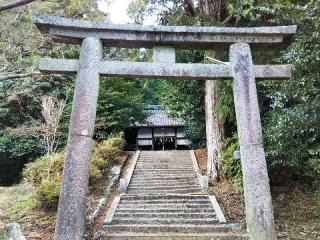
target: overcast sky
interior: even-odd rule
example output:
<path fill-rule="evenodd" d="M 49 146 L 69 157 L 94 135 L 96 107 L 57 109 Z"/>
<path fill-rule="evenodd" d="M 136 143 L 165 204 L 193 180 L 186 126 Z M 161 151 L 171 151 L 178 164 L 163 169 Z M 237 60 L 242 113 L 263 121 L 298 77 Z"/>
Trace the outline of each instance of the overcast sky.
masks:
<path fill-rule="evenodd" d="M 132 23 L 132 20 L 128 17 L 127 13 L 127 9 L 129 4 L 132 0 L 104 0 L 97 0 L 99 10 L 108 14 L 108 18 L 109 17 L 111 22 L 115 24 L 123 24 Z M 152 17 L 148 17 L 144 22 L 145 25 L 155 25 L 156 23 L 156 18 Z M 107 2 L 111 2 L 110 4 Z"/>

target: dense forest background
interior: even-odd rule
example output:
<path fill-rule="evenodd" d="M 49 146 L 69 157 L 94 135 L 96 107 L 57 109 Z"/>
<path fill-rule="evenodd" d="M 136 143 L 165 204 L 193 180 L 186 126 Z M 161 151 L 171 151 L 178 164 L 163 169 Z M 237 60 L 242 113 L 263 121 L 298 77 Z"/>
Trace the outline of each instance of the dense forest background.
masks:
<path fill-rule="evenodd" d="M 300 179 L 313 179 L 319 173 L 320 135 L 320 93 L 320 2 L 315 0 L 308 1 L 282 0 L 273 1 L 261 0 L 224 1 L 202 0 L 196 3 L 189 0 L 135 0 L 129 5 L 128 14 L 139 25 L 148 16 L 156 14 L 159 24 L 170 25 L 215 26 L 247 26 L 298 25 L 298 32 L 289 48 L 283 51 L 263 50 L 254 52 L 254 60 L 255 64 L 280 63 L 291 63 L 294 67 L 294 75 L 289 81 L 264 81 L 258 83 L 259 97 L 267 159 L 271 178 L 276 183 Z M 53 43 L 49 38 L 42 36 L 32 23 L 32 15 L 37 13 L 100 21 L 107 21 L 106 16 L 97 10 L 96 2 L 86 0 L 68 0 L 63 1 L 37 1 L 25 6 L 0 13 L 0 33 L 0 184 L 4 185 L 19 181 L 22 166 L 42 155 L 62 150 L 65 144 L 75 76 L 55 75 L 41 75 L 36 68 L 37 60 L 42 56 L 61 58 L 78 58 L 79 52 L 78 47 Z M 187 121 L 187 133 L 194 147 L 205 147 L 204 94 L 204 83 L 200 81 L 164 81 L 136 79 L 132 80 L 115 78 L 111 79 L 102 78 L 98 106 L 95 139 L 98 141 L 123 130 L 125 126 L 145 118 L 144 105 L 160 103 L 171 114 Z M 221 156 L 221 161 L 225 163 L 225 174 L 229 176 L 239 176 L 239 163 L 230 162 L 227 157 L 230 150 L 237 146 L 236 129 L 231 82 L 221 81 L 218 85 L 219 99 L 218 112 L 224 127 L 224 152 Z M 147 61 L 151 59 L 152 50 L 105 48 L 104 59 L 138 61 Z M 215 57 L 223 61 L 228 61 L 228 52 L 192 51 L 177 51 L 177 62 L 204 62 L 205 56 Z M 50 112 L 57 113 L 54 120 L 50 119 Z"/>

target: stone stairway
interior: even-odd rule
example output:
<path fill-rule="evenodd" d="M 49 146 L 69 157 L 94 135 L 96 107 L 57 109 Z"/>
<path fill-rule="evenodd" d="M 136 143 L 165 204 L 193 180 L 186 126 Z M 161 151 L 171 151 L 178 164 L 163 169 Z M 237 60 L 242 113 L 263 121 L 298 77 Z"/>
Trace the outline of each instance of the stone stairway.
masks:
<path fill-rule="evenodd" d="M 239 225 L 235 224 L 223 224 L 219 222 L 219 212 L 217 209 L 217 204 L 213 204 L 211 197 L 201 191 L 195 171 L 191 160 L 189 151 L 141 151 L 128 188 L 128 193 L 121 196 L 111 221 L 105 224 L 96 239 L 231 239 L 243 239 L 235 232 L 239 231 Z"/>
<path fill-rule="evenodd" d="M 189 151 L 144 151 L 146 152 L 141 152 L 128 188 L 128 194 L 150 194 L 173 193 L 192 193 L 201 191 L 198 182 L 196 174 L 191 161 Z"/>

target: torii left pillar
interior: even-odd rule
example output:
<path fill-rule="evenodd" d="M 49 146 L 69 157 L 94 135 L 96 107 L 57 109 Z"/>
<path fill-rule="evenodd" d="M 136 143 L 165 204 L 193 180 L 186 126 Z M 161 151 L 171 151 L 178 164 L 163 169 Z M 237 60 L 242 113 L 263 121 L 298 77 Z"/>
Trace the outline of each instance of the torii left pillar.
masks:
<path fill-rule="evenodd" d="M 79 66 L 75 88 L 69 131 L 62 185 L 60 194 L 58 211 L 55 232 L 54 240 L 78 240 L 83 239 L 86 209 L 86 195 L 88 186 L 90 165 L 90 158 L 92 149 L 94 128 L 96 115 L 96 111 L 99 87 L 99 64 L 102 60 L 102 44 L 99 39 L 88 37 L 83 40 L 80 53 Z"/>

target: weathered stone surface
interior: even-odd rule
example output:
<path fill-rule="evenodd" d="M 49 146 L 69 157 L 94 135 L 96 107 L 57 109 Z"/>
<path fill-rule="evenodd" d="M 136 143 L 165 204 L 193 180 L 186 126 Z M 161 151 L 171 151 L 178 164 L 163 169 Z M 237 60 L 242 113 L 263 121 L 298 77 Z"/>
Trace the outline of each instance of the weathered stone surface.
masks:
<path fill-rule="evenodd" d="M 221 209 L 219 204 L 218 204 L 217 200 L 214 195 L 213 197 L 212 195 L 210 196 L 209 197 L 209 198 L 215 210 L 216 215 L 218 220 L 219 220 L 220 223 L 225 223 L 227 222 L 223 213 Z"/>
<path fill-rule="evenodd" d="M 55 240 L 79 240 L 83 237 L 85 221 L 85 198 L 88 186 L 90 163 L 91 152 L 93 140 L 91 138 L 93 134 L 96 112 L 96 107 L 98 95 L 99 81 L 98 65 L 102 58 L 102 46 L 100 40 L 92 38 L 88 38 L 83 40 L 82 48 L 80 53 L 79 68 L 76 84 L 70 123 L 66 157 L 63 175 L 63 182 L 60 195 L 55 234 Z"/>
<path fill-rule="evenodd" d="M 193 150 L 191 150 L 189 151 L 193 167 L 193 168 L 196 173 L 198 180 L 200 186 L 202 191 L 205 192 L 208 190 L 209 184 L 208 180 L 208 176 L 203 176 L 200 171 L 197 160 L 195 154 Z"/>
<path fill-rule="evenodd" d="M 155 46 L 153 49 L 153 62 L 160 63 L 175 63 L 175 58 L 176 58 L 175 54 L 175 50 L 173 47 L 167 46 Z"/>
<path fill-rule="evenodd" d="M 130 182 L 135 168 L 140 154 L 140 150 L 137 150 L 130 165 L 130 166 L 127 171 L 124 177 L 126 185 L 127 185 L 127 187 Z"/>
<path fill-rule="evenodd" d="M 127 193 L 127 183 L 125 178 L 121 178 L 120 181 L 120 193 Z"/>
<path fill-rule="evenodd" d="M 114 166 L 111 170 L 112 174 L 116 175 L 119 174 L 120 174 L 121 170 L 121 167 L 119 166 Z"/>
<path fill-rule="evenodd" d="M 296 30 L 296 26 L 262 27 L 244 28 L 210 27 L 171 26 L 154 26 L 132 25 L 116 25 L 64 18 L 58 17 L 34 15 L 33 21 L 43 33 L 51 35 L 56 41 L 76 44 L 80 44 L 82 39 L 89 37 L 95 37 L 101 39 L 106 46 L 123 47 L 135 47 L 133 48 L 147 47 L 151 48 L 156 45 L 170 45 L 176 48 L 189 49 L 212 49 L 220 50 L 226 48 L 231 44 L 237 42 L 246 42 L 255 45 L 283 45 L 289 42 Z"/>
<path fill-rule="evenodd" d="M 200 176 L 199 178 L 199 182 L 200 186 L 203 191 L 207 191 L 209 187 L 208 178 L 207 176 Z"/>
<path fill-rule="evenodd" d="M 17 223 L 9 223 L 11 224 L 7 224 L 5 228 L 5 240 L 26 240 L 26 239 L 23 235 L 19 224 Z"/>
<path fill-rule="evenodd" d="M 222 79 L 232 79 L 232 75 L 231 68 L 227 65 L 202 64 L 164 63 L 136 62 L 119 62 L 105 61 L 100 63 L 99 68 L 99 73 L 104 76 L 121 76 L 130 78 L 147 78 L 170 79 L 185 80 L 189 79 L 193 80 Z M 65 60 L 44 58 L 40 60 L 38 67 L 40 71 L 50 73 L 76 73 L 79 67 L 79 63 L 78 60 Z M 255 77 L 259 79 L 286 79 L 290 78 L 292 69 L 291 65 L 256 65 L 254 67 Z"/>
<path fill-rule="evenodd" d="M 249 45 L 245 43 L 235 43 L 230 48 L 230 62 L 233 72 L 234 77 L 233 88 L 238 132 L 240 144 L 241 160 L 242 167 L 246 212 L 247 228 L 250 239 L 268 240 L 277 239 L 274 226 L 274 221 L 272 205 L 267 168 L 262 138 L 262 133 L 257 93 L 256 84 L 254 76 L 254 69 Z"/>
<path fill-rule="evenodd" d="M 203 239 L 204 235 L 213 239 L 219 239 L 223 236 L 229 239 L 238 239 L 233 237 L 239 233 L 243 229 L 237 224 L 225 224 L 225 218 L 218 203 L 214 197 L 210 195 L 199 193 L 200 189 L 197 182 L 190 157 L 189 151 L 178 150 L 180 151 L 141 151 L 138 161 L 134 170 L 132 180 L 130 181 L 128 194 L 123 194 L 114 200 L 108 212 L 103 226 L 101 231 L 95 233 L 95 239 L 109 239 L 111 236 L 120 237 L 128 236 L 124 239 L 131 239 L 131 236 L 138 236 L 134 239 L 158 239 L 157 236 L 164 237 L 160 239 L 190 239 L 186 236 L 192 236 L 192 239 Z M 179 186 L 192 191 L 197 194 L 179 194 L 180 189 L 170 181 L 172 172 L 181 178 L 173 180 L 180 185 Z M 192 180 L 193 187 L 185 182 L 187 177 Z M 146 187 L 152 190 L 148 194 L 144 194 Z M 163 195 L 160 191 L 161 188 L 166 190 Z M 168 193 L 168 189 L 172 190 L 172 194 Z M 145 179 L 141 182 L 141 175 Z M 153 179 L 159 177 L 160 181 Z M 187 168 L 184 171 L 181 167 Z M 133 185 L 135 189 L 133 192 Z"/>

